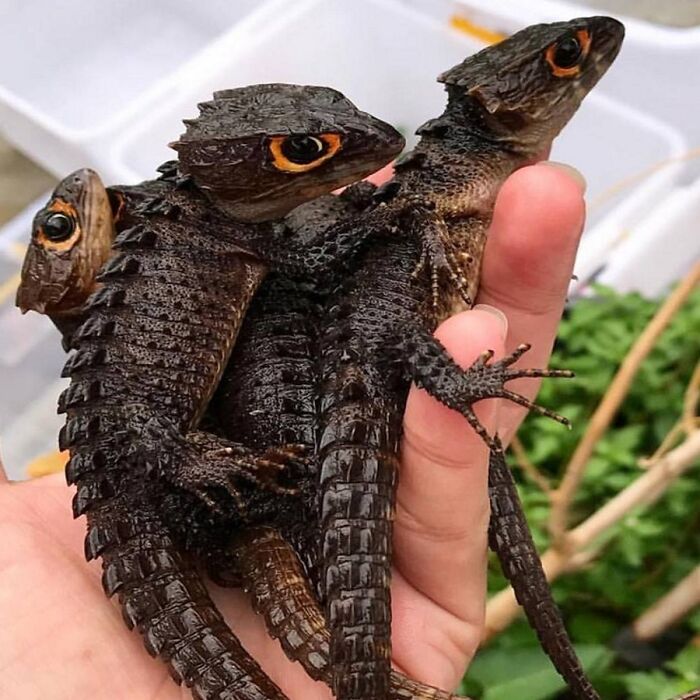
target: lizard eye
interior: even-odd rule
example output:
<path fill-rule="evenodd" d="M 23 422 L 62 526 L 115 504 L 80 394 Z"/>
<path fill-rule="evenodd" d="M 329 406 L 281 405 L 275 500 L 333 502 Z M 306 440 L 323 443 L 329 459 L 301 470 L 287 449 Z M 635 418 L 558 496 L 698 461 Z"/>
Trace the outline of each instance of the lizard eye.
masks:
<path fill-rule="evenodd" d="M 587 55 L 590 44 L 590 36 L 587 30 L 579 30 L 575 35 L 571 34 L 564 37 L 547 48 L 546 55 L 546 59 L 551 68 L 554 75 L 558 77 L 566 77 L 578 75 L 580 72 L 580 64 L 583 58 Z"/>
<path fill-rule="evenodd" d="M 60 242 L 65 240 L 71 236 L 75 229 L 75 224 L 72 218 L 62 213 L 54 213 L 45 221 L 42 228 L 44 235 L 49 241 L 56 242 Z"/>
<path fill-rule="evenodd" d="M 295 173 L 306 172 L 318 166 L 333 156 L 341 148 L 341 137 L 336 134 L 329 133 L 316 136 L 304 135 L 279 136 L 271 138 L 269 147 L 273 158 L 273 165 L 278 169 L 286 172 Z"/>
<path fill-rule="evenodd" d="M 325 152 L 327 146 L 321 139 L 311 136 L 302 135 L 304 136 L 291 136 L 285 139 L 281 145 L 281 152 L 287 159 L 293 163 L 303 165 L 313 162 Z"/>

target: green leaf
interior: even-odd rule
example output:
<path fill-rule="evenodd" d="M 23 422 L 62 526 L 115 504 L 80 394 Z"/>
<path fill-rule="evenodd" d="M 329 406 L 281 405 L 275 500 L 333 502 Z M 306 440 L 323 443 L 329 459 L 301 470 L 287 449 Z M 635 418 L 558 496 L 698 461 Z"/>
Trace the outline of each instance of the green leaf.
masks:
<path fill-rule="evenodd" d="M 484 689 L 483 700 L 511 700 L 516 697 L 520 700 L 543 700 L 550 698 L 567 686 L 553 668 L 550 661 L 537 646 L 518 649 L 506 650 L 499 649 L 487 650 L 480 654 L 469 669 L 468 679 L 475 681 Z M 601 669 L 609 664 L 613 655 L 601 645 L 579 645 L 576 649 L 584 667 L 590 672 Z"/>
<path fill-rule="evenodd" d="M 688 645 L 678 653 L 674 659 L 666 663 L 665 667 L 674 672 L 685 680 L 700 686 L 700 648 L 696 647 L 692 645 Z"/>

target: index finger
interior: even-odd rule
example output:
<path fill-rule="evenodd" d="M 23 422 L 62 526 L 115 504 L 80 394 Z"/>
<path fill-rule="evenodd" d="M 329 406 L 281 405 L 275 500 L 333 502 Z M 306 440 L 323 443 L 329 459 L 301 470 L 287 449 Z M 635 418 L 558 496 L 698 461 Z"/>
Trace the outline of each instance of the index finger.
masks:
<path fill-rule="evenodd" d="M 505 313 L 508 319 L 507 353 L 522 343 L 531 343 L 532 348 L 517 365 L 535 368 L 546 367 L 564 307 L 585 217 L 584 184 L 582 176 L 569 166 L 547 162 L 521 168 L 507 179 L 498 196 L 483 262 L 478 303 L 493 305 Z M 509 441 L 527 410 L 504 400 L 499 410 L 499 431 L 505 445 Z M 511 381 L 507 387 L 532 399 L 536 394 L 539 383 L 530 379 Z"/>

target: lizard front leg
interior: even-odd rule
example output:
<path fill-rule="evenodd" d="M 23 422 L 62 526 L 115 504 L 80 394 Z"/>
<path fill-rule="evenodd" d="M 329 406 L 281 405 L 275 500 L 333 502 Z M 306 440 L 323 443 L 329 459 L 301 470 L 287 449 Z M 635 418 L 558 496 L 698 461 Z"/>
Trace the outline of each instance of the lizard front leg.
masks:
<path fill-rule="evenodd" d="M 294 479 L 306 470 L 303 456 L 306 450 L 305 446 L 295 444 L 269 447 L 263 450 L 257 450 L 205 431 L 191 431 L 183 435 L 169 419 L 159 416 L 148 421 L 143 428 L 135 449 L 136 457 L 149 473 L 155 472 L 160 480 L 191 493 L 215 513 L 224 514 L 231 509 L 231 500 L 241 517 L 245 520 L 248 510 L 243 485 L 275 494 L 295 494 Z"/>
<path fill-rule="evenodd" d="M 503 398 L 553 419 L 565 425 L 569 425 L 568 420 L 560 415 L 529 400 L 520 394 L 509 390 L 504 386 L 507 382 L 520 378 L 573 378 L 573 373 L 567 370 L 515 369 L 510 367 L 529 349 L 530 345 L 521 345 L 514 351 L 500 360 L 490 363 L 494 352 L 486 351 L 467 369 L 460 368 L 436 338 L 424 328 L 410 328 L 400 334 L 401 339 L 395 345 L 391 353 L 395 361 L 402 364 L 410 379 L 443 404 L 461 413 L 490 448 L 496 448 L 498 444 L 487 432 L 474 413 L 473 405 L 480 400 L 492 398 Z"/>

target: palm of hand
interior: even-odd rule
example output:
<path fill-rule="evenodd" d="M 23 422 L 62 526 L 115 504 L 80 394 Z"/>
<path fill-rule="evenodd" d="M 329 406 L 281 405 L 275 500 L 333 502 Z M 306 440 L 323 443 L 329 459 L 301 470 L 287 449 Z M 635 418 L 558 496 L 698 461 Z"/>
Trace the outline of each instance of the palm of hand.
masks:
<path fill-rule="evenodd" d="M 122 620 L 118 604 L 106 602 L 100 583 L 101 569 L 99 562 L 85 562 L 83 554 L 84 522 L 72 520 L 69 501 L 73 491 L 64 485 L 62 475 L 57 474 L 33 481 L 0 485 L 0 535 L 3 544 L 0 554 L 0 609 L 7 624 L 0 626 L 0 697 L 36 698 L 49 696 L 54 700 L 82 697 L 98 700 L 125 697 L 136 700 L 165 700 L 189 697 L 188 691 L 172 683 L 164 664 L 148 656 L 137 633 L 128 631 Z M 326 687 L 309 679 L 301 667 L 287 661 L 277 643 L 269 639 L 260 619 L 254 615 L 241 591 L 214 589 L 212 593 L 216 603 L 245 645 L 257 659 L 265 659 L 264 668 L 290 697 L 329 698 L 330 694 Z M 398 610 L 408 604 L 416 618 L 427 612 L 408 603 L 416 594 L 397 577 L 396 601 Z"/>
<path fill-rule="evenodd" d="M 59 474 L 34 481 L 0 486 L 0 537 L 3 543 L 0 553 L 0 609 L 12 614 L 2 614 L 6 622 L 0 629 L 0 666 L 5 669 L 0 680 L 0 696 L 21 698 L 48 697 L 59 699 L 77 697 L 114 698 L 117 683 L 123 698 L 181 698 L 180 691 L 169 679 L 165 667 L 146 654 L 137 635 L 128 633 L 116 605 L 106 602 L 100 583 L 101 567 L 97 562 L 86 563 L 82 551 L 85 522 L 72 520 L 69 501 L 71 494 Z"/>

